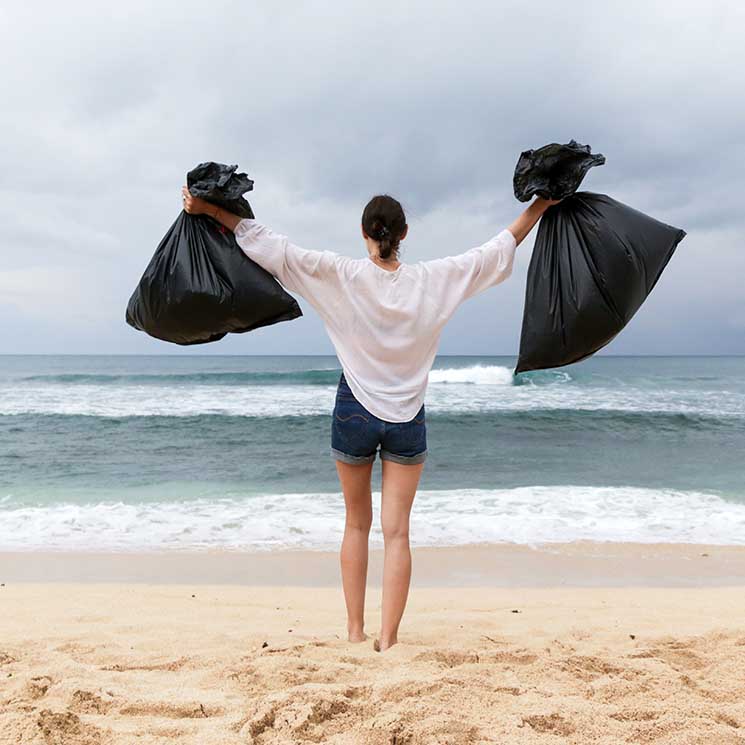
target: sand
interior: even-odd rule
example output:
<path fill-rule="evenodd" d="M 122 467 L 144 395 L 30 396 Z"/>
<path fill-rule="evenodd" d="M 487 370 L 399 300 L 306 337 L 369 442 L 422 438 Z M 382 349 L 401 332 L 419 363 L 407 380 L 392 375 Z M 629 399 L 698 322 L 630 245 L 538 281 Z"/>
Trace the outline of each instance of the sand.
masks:
<path fill-rule="evenodd" d="M 413 584 L 421 587 L 640 586 L 689 587 L 723 585 L 745 585 L 745 546 L 617 543 L 582 541 L 564 544 L 545 544 L 534 546 L 507 544 L 486 544 L 438 548 L 417 547 L 413 549 L 414 565 Z M 150 553 L 54 553 L 32 552 L 0 553 L 0 582 L 46 582 L 53 581 L 96 582 L 273 585 L 287 585 L 339 587 L 338 553 L 322 551 L 279 551 L 258 553 L 217 551 L 190 552 L 163 551 Z M 370 556 L 369 583 L 379 585 L 382 575 L 382 550 L 372 550 Z"/>
<path fill-rule="evenodd" d="M 210 745 L 240 743 L 566 743 L 745 744 L 745 585 L 719 586 L 711 571 L 699 547 L 660 548 L 660 555 L 678 556 L 678 578 L 696 581 L 690 586 L 578 586 L 413 586 L 399 644 L 381 655 L 371 646 L 379 615 L 380 588 L 368 589 L 368 641 L 358 645 L 345 642 L 343 594 L 338 586 L 269 586 L 189 582 L 186 568 L 175 584 L 17 581 L 0 555 L 0 560 L 0 690 L 0 743 L 87 745 L 176 743 Z M 710 547 L 727 555 L 725 575 L 739 572 L 738 553 Z M 545 554 L 545 567 L 556 562 L 556 555 Z M 577 550 L 589 562 L 587 547 Z M 578 553 L 568 546 L 562 557 Z"/>

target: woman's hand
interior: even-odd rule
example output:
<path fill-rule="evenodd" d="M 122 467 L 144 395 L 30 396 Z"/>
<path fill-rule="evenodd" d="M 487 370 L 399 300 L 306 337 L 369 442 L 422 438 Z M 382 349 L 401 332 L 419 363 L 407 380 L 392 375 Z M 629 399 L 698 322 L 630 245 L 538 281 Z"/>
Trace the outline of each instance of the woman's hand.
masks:
<path fill-rule="evenodd" d="M 182 186 L 183 206 L 184 210 L 189 214 L 195 215 L 202 214 L 212 214 L 215 210 L 215 206 L 200 198 L 191 195 L 186 185 Z"/>
<path fill-rule="evenodd" d="M 183 207 L 186 212 L 193 215 L 206 214 L 210 216 L 222 225 L 235 232 L 235 229 L 242 218 L 232 213 L 227 210 L 200 198 L 192 196 L 185 184 L 182 188 L 183 203 Z"/>

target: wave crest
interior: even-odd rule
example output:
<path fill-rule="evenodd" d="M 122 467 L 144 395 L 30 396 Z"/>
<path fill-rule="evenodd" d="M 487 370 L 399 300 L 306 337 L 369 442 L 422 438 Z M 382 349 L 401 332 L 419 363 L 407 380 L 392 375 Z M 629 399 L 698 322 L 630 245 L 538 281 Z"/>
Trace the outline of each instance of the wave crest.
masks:
<path fill-rule="evenodd" d="M 496 385 L 513 385 L 513 371 L 507 367 L 497 366 L 475 365 L 467 367 L 431 369 L 429 376 L 429 384 L 463 384 Z"/>

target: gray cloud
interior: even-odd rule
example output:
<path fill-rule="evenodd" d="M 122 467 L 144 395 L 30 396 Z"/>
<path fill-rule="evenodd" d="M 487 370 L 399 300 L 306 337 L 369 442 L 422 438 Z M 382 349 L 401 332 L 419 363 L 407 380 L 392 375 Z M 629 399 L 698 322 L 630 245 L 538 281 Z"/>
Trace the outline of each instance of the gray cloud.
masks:
<path fill-rule="evenodd" d="M 0 133 L 6 146 L 0 185 L 0 348 L 5 352 L 332 353 L 320 321 L 301 299 L 307 317 L 204 347 L 183 349 L 152 340 L 124 325 L 126 301 L 160 239 L 180 210 L 179 191 L 187 170 L 205 159 L 239 164 L 257 182 L 250 199 L 258 217 L 302 245 L 364 256 L 358 221 L 367 198 L 380 191 L 394 194 L 406 207 L 411 227 L 404 258 L 412 261 L 459 252 L 480 243 L 511 222 L 525 206 L 512 197 L 511 176 L 520 150 L 574 138 L 607 155 L 607 165 L 591 170 L 582 188 L 610 195 L 689 232 L 651 297 L 607 351 L 621 353 L 745 353 L 745 311 L 742 300 L 744 210 L 741 206 L 745 105 L 736 91 L 743 87 L 745 12 L 742 5 L 722 2 L 518 3 L 302 3 L 290 11 L 269 3 L 134 3 L 107 6 L 77 2 L 9 6 L 0 10 L 2 79 L 0 83 Z M 513 279 L 464 305 L 443 334 L 441 352 L 513 353 L 517 350 L 525 274 L 535 231 L 521 245 Z"/>

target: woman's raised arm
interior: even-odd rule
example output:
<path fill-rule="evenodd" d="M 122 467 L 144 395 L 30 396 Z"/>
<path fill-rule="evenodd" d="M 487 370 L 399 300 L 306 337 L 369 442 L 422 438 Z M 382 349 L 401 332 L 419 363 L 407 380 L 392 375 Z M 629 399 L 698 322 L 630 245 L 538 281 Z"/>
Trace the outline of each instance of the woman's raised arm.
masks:
<path fill-rule="evenodd" d="M 562 200 L 548 200 L 537 196 L 534 200 L 523 212 L 509 227 L 510 232 L 515 236 L 516 243 L 518 246 L 528 234 L 547 209 Z"/>

